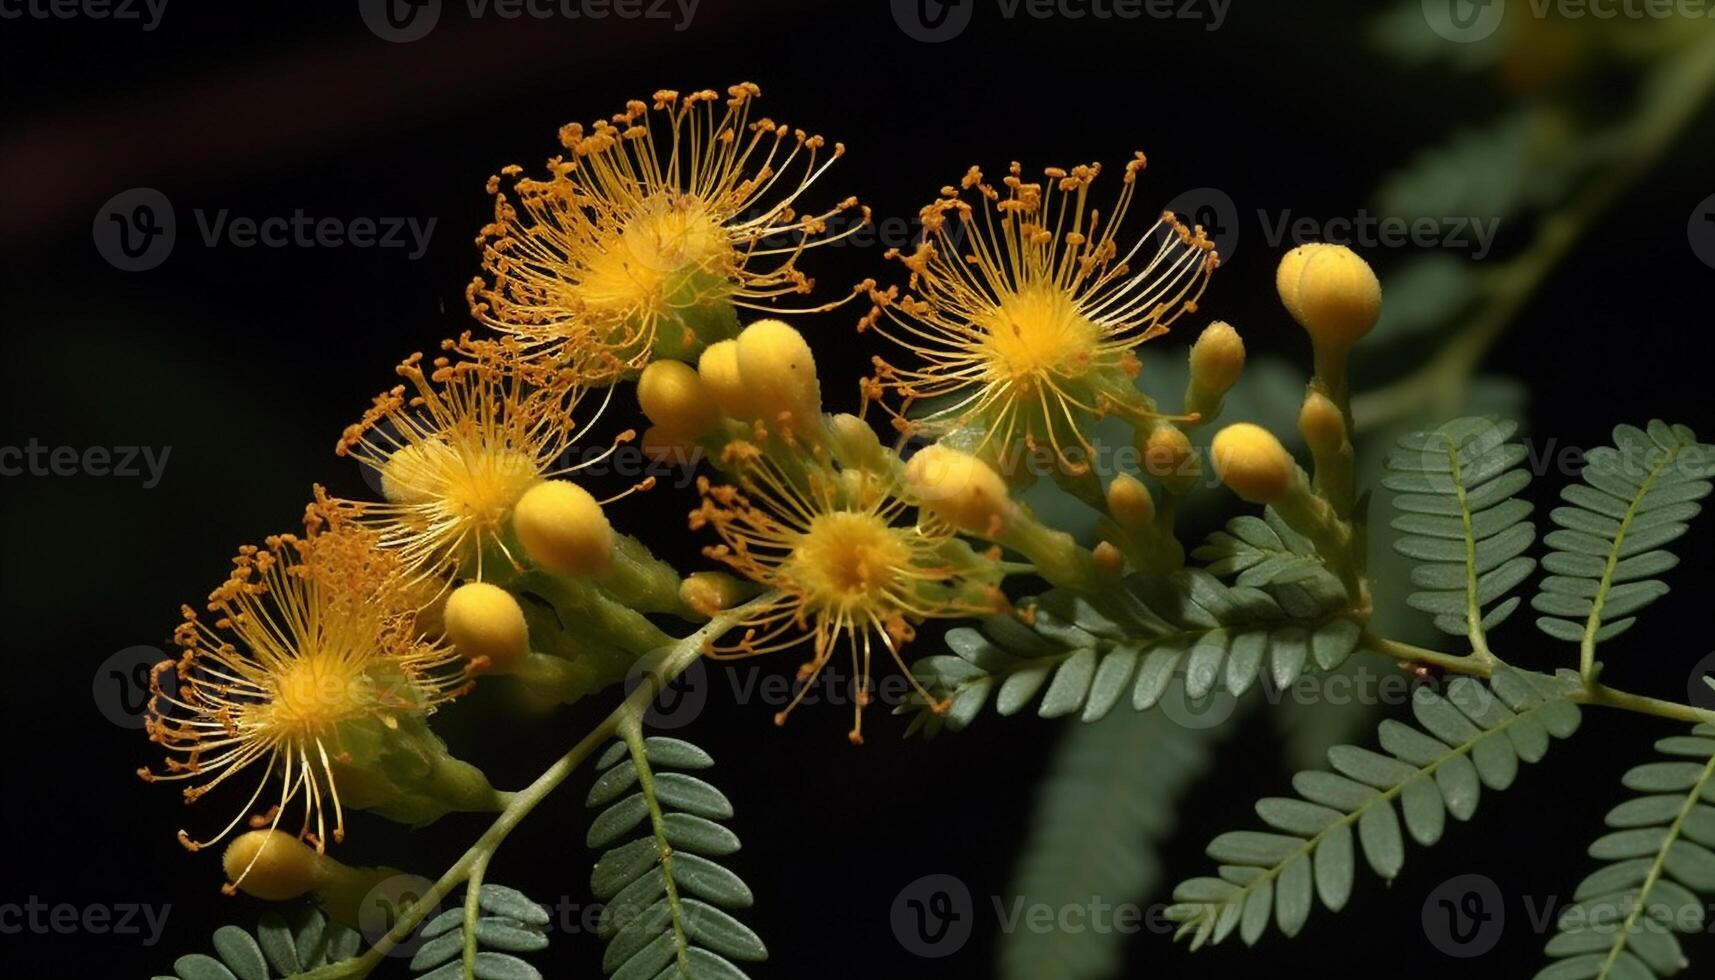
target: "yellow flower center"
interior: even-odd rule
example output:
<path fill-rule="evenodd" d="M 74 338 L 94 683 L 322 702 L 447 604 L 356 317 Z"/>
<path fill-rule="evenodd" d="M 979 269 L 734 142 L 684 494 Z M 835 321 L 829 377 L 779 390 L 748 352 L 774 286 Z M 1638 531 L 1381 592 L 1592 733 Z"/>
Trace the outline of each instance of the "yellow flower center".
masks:
<path fill-rule="evenodd" d="M 649 200 L 590 255 L 585 276 L 576 288 L 586 308 L 599 312 L 664 311 L 676 278 L 689 270 L 722 269 L 733 253 L 728 234 L 719 221 L 698 201 L 686 195 L 674 201 L 660 196 Z"/>
<path fill-rule="evenodd" d="M 294 736 L 312 735 L 325 732 L 337 723 L 368 713 L 372 700 L 360 667 L 345 658 L 319 653 L 292 660 L 271 675 L 272 696 L 257 706 L 266 710 L 265 722 L 273 731 Z"/>
<path fill-rule="evenodd" d="M 1028 390 L 1052 376 L 1078 376 L 1090 367 L 1102 332 L 1100 326 L 1081 314 L 1065 291 L 1051 286 L 1033 286 L 1004 296 L 988 321 L 977 324 L 983 330 L 979 348 L 986 361 L 989 378 L 1021 386 Z"/>
<path fill-rule="evenodd" d="M 438 439 L 405 446 L 392 453 L 382 471 L 383 493 L 397 504 L 439 502 L 446 513 L 456 519 L 493 527 L 502 524 L 524 492 L 541 480 L 541 472 L 535 461 L 524 454 L 487 445 L 493 440 L 476 439 L 472 445 L 459 445 Z"/>
<path fill-rule="evenodd" d="M 879 516 L 868 513 L 838 511 L 816 515 L 783 568 L 787 577 L 803 586 L 813 600 L 829 605 L 844 606 L 862 604 L 886 595 L 899 582 L 901 570 L 910 567 L 912 552 L 900 529 L 891 527 Z"/>

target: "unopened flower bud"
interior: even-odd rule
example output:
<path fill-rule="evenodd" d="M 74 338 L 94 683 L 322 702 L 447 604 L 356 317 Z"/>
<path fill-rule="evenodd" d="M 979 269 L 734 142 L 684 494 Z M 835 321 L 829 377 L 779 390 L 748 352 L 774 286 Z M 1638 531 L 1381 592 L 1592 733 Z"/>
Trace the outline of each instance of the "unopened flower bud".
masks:
<path fill-rule="evenodd" d="M 1320 459 L 1340 452 L 1345 444 L 1347 436 L 1343 417 L 1338 407 L 1328 398 L 1318 391 L 1310 391 L 1302 406 L 1298 421 L 1299 428 L 1313 456 Z"/>
<path fill-rule="evenodd" d="M 1277 271 L 1277 285 L 1284 305 L 1318 346 L 1340 351 L 1348 350 L 1373 328 L 1379 317 L 1382 299 L 1379 281 L 1367 262 L 1346 246 L 1312 243 L 1297 247 L 1284 257 Z"/>
<path fill-rule="evenodd" d="M 699 571 L 686 576 L 679 588 L 680 600 L 691 610 L 708 618 L 737 604 L 756 592 L 756 587 L 727 573 L 708 571 Z"/>
<path fill-rule="evenodd" d="M 1092 551 L 1093 562 L 1105 573 L 1116 576 L 1123 571 L 1125 559 L 1123 553 L 1112 543 L 1105 541 L 1100 541 Z"/>
<path fill-rule="evenodd" d="M 708 346 L 699 357 L 697 371 L 706 389 L 725 415 L 740 419 L 753 419 L 756 413 L 740 372 L 737 341 L 728 339 Z"/>
<path fill-rule="evenodd" d="M 1216 436 L 1212 445 L 1212 459 L 1217 473 L 1225 484 L 1243 499 L 1252 503 L 1269 504 L 1283 500 L 1292 492 L 1297 481 L 1298 466 L 1276 437 L 1261 427 L 1250 423 L 1240 423 L 1225 427 Z"/>
<path fill-rule="evenodd" d="M 827 421 L 831 439 L 831 448 L 835 458 L 845 466 L 884 472 L 890 469 L 890 454 L 883 446 L 871 425 L 857 416 L 847 413 L 840 413 L 828 417 Z"/>
<path fill-rule="evenodd" d="M 800 434 L 808 432 L 808 427 L 819 422 L 821 411 L 821 397 L 815 362 L 810 347 L 798 331 L 782 321 L 770 319 L 751 324 L 741 332 L 736 342 L 739 373 L 751 403 L 761 421 L 770 426 L 784 424 Z"/>
<path fill-rule="evenodd" d="M 1121 473 L 1112 480 L 1107 489 L 1107 502 L 1109 514 L 1120 526 L 1128 530 L 1136 530 L 1150 524 L 1154 519 L 1155 505 L 1148 489 L 1141 481 L 1126 473 Z"/>
<path fill-rule="evenodd" d="M 974 534 L 992 536 L 1000 533 L 1017 511 L 1017 505 L 1011 500 L 1004 480 L 987 464 L 971 455 L 942 445 L 933 445 L 916 452 L 905 468 L 905 481 L 912 494 L 926 510 L 956 527 Z"/>
<path fill-rule="evenodd" d="M 1171 493 L 1178 495 L 1187 493 L 1194 488 L 1201 473 L 1200 463 L 1187 435 L 1175 425 L 1161 422 L 1151 428 L 1139 447 L 1145 472 L 1155 477 Z"/>
<path fill-rule="evenodd" d="M 468 582 L 452 592 L 447 601 L 444 616 L 447 635 L 459 654 L 472 661 L 485 660 L 488 669 L 503 673 L 514 670 L 530 652 L 528 628 L 523 612 L 515 598 L 504 589 L 487 582 Z"/>
<path fill-rule="evenodd" d="M 698 446 L 688 438 L 664 429 L 660 426 L 652 425 L 645 429 L 638 441 L 639 451 L 649 460 L 665 464 L 689 467 L 698 460 Z"/>
<path fill-rule="evenodd" d="M 524 494 L 515 507 L 513 525 L 519 539 L 530 558 L 547 570 L 564 575 L 583 575 L 602 571 L 611 563 L 614 546 L 612 529 L 598 502 L 580 486 L 562 480 L 550 480 L 539 483 Z"/>
<path fill-rule="evenodd" d="M 1223 395 L 1233 387 L 1243 370 L 1246 353 L 1242 339 L 1234 328 L 1223 321 L 1217 321 L 1205 329 L 1189 351 L 1191 381 L 1217 396 Z"/>
<path fill-rule="evenodd" d="M 644 414 L 665 433 L 680 439 L 695 440 L 714 430 L 720 421 L 720 408 L 695 368 L 675 360 L 655 360 L 644 369 L 637 383 L 637 395 Z"/>
<path fill-rule="evenodd" d="M 276 830 L 258 830 L 242 834 L 233 839 L 224 852 L 222 862 L 225 873 L 238 889 L 254 897 L 270 901 L 284 901 L 300 897 L 316 887 L 325 875 L 324 857 L 292 835 Z"/>

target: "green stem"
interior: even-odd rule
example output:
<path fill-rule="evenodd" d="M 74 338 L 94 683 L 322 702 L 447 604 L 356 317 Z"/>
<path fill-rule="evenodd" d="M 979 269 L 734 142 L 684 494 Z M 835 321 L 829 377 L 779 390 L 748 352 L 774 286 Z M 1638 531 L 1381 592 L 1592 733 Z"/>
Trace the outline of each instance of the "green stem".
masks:
<path fill-rule="evenodd" d="M 1441 415 L 1459 411 L 1470 376 L 1484 356 L 1590 226 L 1638 180 L 1652 168 L 1701 107 L 1715 83 L 1715 37 L 1711 37 L 1676 59 L 1667 70 L 1681 75 L 1674 84 L 1652 87 L 1650 93 L 1662 96 L 1645 100 L 1639 118 L 1613 142 L 1628 149 L 1608 170 L 1585 185 L 1564 207 L 1544 218 L 1529 249 L 1486 276 L 1491 301 L 1436 356 L 1416 372 L 1381 389 L 1358 396 L 1353 413 L 1363 429 L 1373 429 L 1410 418 L 1432 407 Z"/>
<path fill-rule="evenodd" d="M 1596 683 L 1587 683 L 1584 687 L 1571 695 L 1569 700 L 1579 704 L 1612 708 L 1675 721 L 1697 724 L 1715 724 L 1715 712 L 1692 705 L 1634 694 Z M 1366 634 L 1361 643 L 1365 649 L 1402 661 L 1429 665 L 1448 672 L 1484 678 L 1490 677 L 1503 662 L 1492 654 L 1487 660 L 1477 654 L 1461 655 L 1444 653 L 1404 642 Z"/>
<path fill-rule="evenodd" d="M 706 642 L 733 627 L 749 607 L 773 600 L 772 592 L 716 616 L 695 632 L 672 643 L 658 662 L 652 665 L 641 683 L 589 733 L 576 743 L 525 788 L 509 796 L 508 803 L 487 831 L 428 889 L 421 899 L 407 908 L 393 927 L 360 957 L 305 974 L 306 980 L 346 980 L 368 976 L 391 950 L 411 935 L 424 918 L 458 885 L 469 881 L 474 895 L 491 858 L 512 831 L 591 754 L 628 724 L 637 725 L 660 690 L 699 658 Z M 467 924 L 471 915 L 467 896 Z M 467 931 L 467 955 L 471 940 Z"/>

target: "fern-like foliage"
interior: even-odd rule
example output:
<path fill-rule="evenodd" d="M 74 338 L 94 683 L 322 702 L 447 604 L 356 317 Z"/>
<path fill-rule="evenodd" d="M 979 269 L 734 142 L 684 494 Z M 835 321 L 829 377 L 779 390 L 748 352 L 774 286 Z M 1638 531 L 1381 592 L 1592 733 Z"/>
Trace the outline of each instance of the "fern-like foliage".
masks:
<path fill-rule="evenodd" d="M 1393 504 L 1399 513 L 1390 526 L 1403 534 L 1393 544 L 1399 553 L 1418 562 L 1410 576 L 1418 590 L 1407 598 L 1408 605 L 1432 615 L 1437 629 L 1482 643 L 1485 632 L 1506 619 L 1521 603 L 1520 597 L 1503 598 L 1531 574 L 1536 562 L 1523 554 L 1536 539 L 1530 503 L 1516 497 L 1529 484 L 1530 472 L 1520 467 L 1527 455 L 1525 448 L 1512 440 L 1518 426 L 1511 421 L 1474 417 L 1455 420 L 1435 429 L 1407 434 L 1389 456 L 1383 486 L 1395 492 Z"/>
<path fill-rule="evenodd" d="M 1682 536 L 1711 489 L 1710 477 L 1715 474 L 1715 446 L 1699 444 L 1692 429 L 1655 420 L 1644 429 L 1622 424 L 1614 430 L 1614 446 L 1594 449 L 1586 454 L 1581 483 L 1564 487 L 1561 495 L 1567 505 L 1555 508 L 1549 516 L 1560 527 L 1544 539 L 1553 550 L 1542 562 L 1548 572 L 1531 604 L 1542 614 L 1536 624 L 1549 636 L 1591 647 L 1621 633 L 1635 623 L 1635 613 L 1667 593 L 1668 587 L 1659 577 L 1677 564 L 1678 558 L 1664 548 Z"/>
<path fill-rule="evenodd" d="M 588 830 L 588 845 L 605 850 L 593 869 L 591 883 L 596 898 L 606 903 L 597 928 L 608 943 L 602 968 L 616 980 L 744 980 L 746 974 L 731 961 L 762 961 L 768 956 L 759 936 L 724 910 L 748 908 L 754 900 L 751 890 L 738 876 L 715 861 L 739 850 L 738 837 L 718 821 L 730 819 L 734 811 L 727 797 L 709 783 L 684 771 L 712 767 L 713 759 L 700 748 L 678 739 L 651 737 L 618 742 L 597 761 L 602 773 L 589 792 L 588 805 L 603 807 Z"/>
<path fill-rule="evenodd" d="M 1381 752 L 1341 745 L 1328 752 L 1333 771 L 1300 771 L 1292 781 L 1298 797 L 1261 799 L 1255 809 L 1272 830 L 1228 832 L 1214 839 L 1206 853 L 1219 864 L 1218 877 L 1197 877 L 1179 885 L 1167 913 L 1194 948 L 1221 942 L 1236 932 L 1247 945 L 1256 943 L 1273 920 L 1281 932 L 1292 937 L 1304 927 L 1317 897 L 1329 911 L 1341 911 L 1352 894 L 1359 847 L 1372 870 L 1389 881 L 1399 873 L 1405 858 L 1404 830 L 1421 846 L 1431 846 L 1442 838 L 1448 814 L 1463 822 L 1474 814 L 1483 786 L 1498 792 L 1514 783 L 1521 760 L 1534 763 L 1545 755 L 1552 737 L 1567 738 L 1577 729 L 1581 712 L 1566 697 L 1579 689 L 1576 675 L 1566 673 L 1557 678 L 1506 670 L 1495 673 L 1488 686 L 1467 677 L 1453 679 L 1442 696 L 1425 685 L 1414 692 L 1413 711 L 1421 730 L 1389 718 L 1378 727 Z"/>
<path fill-rule="evenodd" d="M 1084 599 L 1058 589 L 1023 604 L 1028 624 L 1013 616 L 991 616 L 977 629 L 965 627 L 948 631 L 946 641 L 953 654 L 927 657 L 913 665 L 914 672 L 933 696 L 951 701 L 946 714 L 937 714 L 919 699 L 901 706 L 899 712 L 915 712 L 906 733 L 966 728 L 993 696 L 999 714 L 1013 715 L 1042 695 L 1037 714 L 1048 719 L 1076 714 L 1086 722 L 1102 718 L 1124 699 L 1139 711 L 1156 706 L 1181 674 L 1186 697 L 1199 700 L 1221 687 L 1237 697 L 1252 688 L 1265 668 L 1280 689 L 1291 685 L 1310 662 L 1329 670 L 1344 662 L 1358 644 L 1362 629 L 1342 612 L 1347 598 L 1339 582 L 1327 573 L 1263 589 L 1226 585 L 1204 570 L 1185 569 L 1166 576 L 1134 575 L 1115 594 L 1116 600 L 1100 611 Z"/>
<path fill-rule="evenodd" d="M 1309 539 L 1291 528 L 1272 508 L 1265 508 L 1262 518 L 1244 514 L 1229 521 L 1224 531 L 1215 532 L 1193 553 L 1193 557 L 1205 563 L 1207 572 L 1222 578 L 1236 577 L 1236 585 L 1254 587 L 1297 582 L 1314 577 L 1323 571 L 1325 563 Z"/>
<path fill-rule="evenodd" d="M 518 891 L 493 884 L 483 884 L 478 893 L 480 915 L 471 930 L 477 949 L 474 960 L 474 975 L 482 980 L 541 980 L 541 972 L 515 954 L 540 951 L 548 946 L 546 928 L 551 920 L 547 910 Z M 423 926 L 419 935 L 424 941 L 414 955 L 409 968 L 423 974 L 418 980 L 460 980 L 464 977 L 465 911 L 462 905 L 446 910 Z"/>
<path fill-rule="evenodd" d="M 1038 798 L 1032 827 L 1009 892 L 1028 907 L 1061 908 L 1087 902 L 1095 895 L 1114 905 L 1143 901 L 1161 884 L 1162 868 L 1157 847 L 1176 829 L 1178 803 L 1213 765 L 1213 742 L 1233 727 L 1197 728 L 1180 725 L 1161 712 L 1122 712 L 1091 725 L 1067 726 Z M 1102 980 L 1119 975 L 1126 936 L 1123 930 L 1097 929 L 1086 931 L 1018 929 L 1004 933 L 999 953 L 1002 980 Z"/>
<path fill-rule="evenodd" d="M 1581 882 L 1572 904 L 1559 918 L 1558 933 L 1547 945 L 1546 953 L 1558 961 L 1538 972 L 1536 980 L 1645 980 L 1676 975 L 1689 965 L 1676 934 L 1702 933 L 1707 905 L 1696 893 L 1715 894 L 1715 782 L 1715 726 L 1700 725 L 1689 735 L 1661 739 L 1655 749 L 1669 759 L 1638 765 L 1623 776 L 1624 787 L 1642 795 L 1616 806 L 1605 818 L 1611 831 L 1590 846 L 1590 856 L 1608 863 Z"/>
<path fill-rule="evenodd" d="M 157 976 L 153 980 L 269 980 L 294 976 L 310 970 L 351 959 L 358 953 L 361 937 L 355 930 L 330 921 L 317 909 L 306 906 L 288 917 L 272 912 L 263 915 L 254 933 L 232 924 L 218 929 L 213 936 L 214 955 L 194 953 L 176 959 L 173 975 Z"/>

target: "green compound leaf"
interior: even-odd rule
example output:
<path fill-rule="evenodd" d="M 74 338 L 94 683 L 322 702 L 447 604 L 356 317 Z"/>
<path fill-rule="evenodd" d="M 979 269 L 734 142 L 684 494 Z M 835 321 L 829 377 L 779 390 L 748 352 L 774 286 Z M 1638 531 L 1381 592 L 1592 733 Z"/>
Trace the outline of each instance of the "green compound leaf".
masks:
<path fill-rule="evenodd" d="M 656 769 L 707 769 L 714 761 L 704 750 L 676 738 L 652 737 L 614 743 L 597 762 L 601 773 L 590 790 L 588 805 L 604 807 L 591 824 L 587 843 L 605 850 L 592 869 L 591 890 L 604 905 L 597 931 L 608 943 L 602 969 L 617 980 L 670 980 L 683 977 L 745 980 L 746 974 L 733 963 L 765 960 L 768 952 L 758 936 L 729 913 L 753 905 L 753 893 L 741 878 L 715 860 L 738 851 L 738 837 L 718 822 L 734 815 L 730 800 L 710 783 L 683 772 L 660 772 Z"/>
<path fill-rule="evenodd" d="M 1541 614 L 1536 625 L 1550 636 L 1593 649 L 1598 644 L 1624 632 L 1636 622 L 1636 613 L 1670 591 L 1660 577 L 1679 561 L 1666 547 L 1686 533 L 1689 521 L 1701 511 L 1699 501 L 1710 494 L 1715 473 L 1715 446 L 1699 443 L 1690 428 L 1654 420 L 1644 429 L 1624 424 L 1614 429 L 1614 445 L 1587 452 L 1581 483 L 1564 487 L 1561 495 L 1567 506 L 1556 507 L 1549 516 L 1559 528 L 1544 539 L 1553 551 L 1542 560 L 1548 573 L 1531 605 Z"/>
<path fill-rule="evenodd" d="M 1689 964 L 1677 937 L 1705 932 L 1707 902 L 1698 895 L 1715 895 L 1715 785 L 1715 726 L 1699 725 L 1689 734 L 1657 741 L 1655 749 L 1669 760 L 1638 765 L 1623 776 L 1622 784 L 1639 795 L 1611 809 L 1605 820 L 1611 832 L 1590 846 L 1591 856 L 1608 863 L 1585 878 L 1557 922 L 1558 931 L 1545 950 L 1555 961 L 1537 974 L 1537 980 L 1596 980 L 1667 977 L 1681 973 Z"/>
<path fill-rule="evenodd" d="M 1219 864 L 1218 876 L 1189 879 L 1177 888 L 1166 916 L 1180 924 L 1176 938 L 1188 938 L 1193 949 L 1238 935 L 1249 946 L 1261 938 L 1271 920 L 1289 938 L 1302 930 L 1317 900 L 1331 911 L 1340 911 L 1351 897 L 1359 853 L 1376 874 L 1391 881 L 1404 865 L 1406 837 L 1425 847 L 1441 839 L 1448 814 L 1461 821 L 1473 817 L 1482 788 L 1503 791 L 1514 782 L 1521 762 L 1539 761 L 1552 738 L 1568 738 L 1578 727 L 1581 712 L 1567 697 L 1579 690 L 1577 676 L 1567 673 L 1555 678 L 1503 669 L 1485 684 L 1464 676 L 1449 682 L 1444 697 L 1425 686 L 1414 692 L 1413 711 L 1419 728 L 1388 719 L 1377 730 L 1382 751 L 1339 745 L 1328 753 L 1332 771 L 1302 771 L 1292 780 L 1297 798 L 1263 798 L 1255 809 L 1270 830 L 1232 832 L 1214 838 L 1206 853 Z"/>
<path fill-rule="evenodd" d="M 958 732 L 970 724 L 992 699 L 998 713 L 1011 716 L 1041 699 L 1036 713 L 1049 718 L 1075 715 L 1085 722 L 1097 721 L 1125 701 L 1141 712 L 1171 696 L 1192 706 L 1219 694 L 1243 695 L 1265 674 L 1276 687 L 1290 686 L 1309 665 L 1332 671 L 1357 648 L 1362 629 L 1343 613 L 1347 599 L 1338 581 L 1326 571 L 1261 588 L 1225 585 L 1206 570 L 1185 569 L 1166 576 L 1136 575 L 1126 581 L 1112 608 L 1098 611 L 1084 599 L 1058 589 L 1023 604 L 1029 625 L 1012 616 L 989 617 L 979 628 L 957 627 L 945 635 L 951 654 L 925 657 L 912 670 L 932 696 L 948 704 L 940 715 L 919 697 L 899 707 L 895 713 L 914 713 L 906 732 L 934 735 L 944 727 Z"/>
<path fill-rule="evenodd" d="M 468 931 L 475 941 L 473 975 L 481 980 L 541 980 L 541 972 L 515 954 L 538 952 L 550 944 L 545 930 L 551 919 L 547 910 L 518 891 L 495 884 L 483 884 L 478 893 L 478 915 Z M 463 956 L 467 934 L 466 915 L 462 899 L 456 907 L 446 910 L 424 925 L 419 933 L 425 941 L 413 956 L 409 968 L 423 980 L 461 980 L 465 975 Z"/>
<path fill-rule="evenodd" d="M 1517 499 L 1531 476 L 1521 466 L 1527 454 L 1523 446 L 1511 441 L 1518 425 L 1508 420 L 1476 417 L 1454 420 L 1434 430 L 1415 432 L 1401 438 L 1388 460 L 1383 486 L 1395 492 L 1393 529 L 1402 533 L 1393 546 L 1401 554 L 1418 562 L 1410 576 L 1417 589 L 1406 600 L 1410 606 L 1431 615 L 1437 628 L 1451 634 L 1469 637 L 1474 646 L 1483 647 L 1487 630 L 1505 620 L 1521 604 L 1518 598 L 1504 598 L 1535 569 L 1535 561 L 1523 554 L 1536 539 L 1529 502 Z"/>
<path fill-rule="evenodd" d="M 285 916 L 273 912 L 263 915 L 254 934 L 234 925 L 223 926 L 214 933 L 212 944 L 216 955 L 197 953 L 180 957 L 174 964 L 174 973 L 155 980 L 275 980 L 355 958 L 362 938 L 356 931 L 330 921 L 314 907 L 302 907 Z"/>
<path fill-rule="evenodd" d="M 1121 712 L 1093 724 L 1065 727 L 1048 776 L 1040 787 L 1030 834 L 1016 868 L 1011 891 L 1026 908 L 1062 908 L 1089 903 L 1095 895 L 1110 905 L 1141 904 L 1161 884 L 1162 868 L 1157 849 L 1177 825 L 1177 804 L 1213 765 L 1212 745 L 1232 727 L 1194 728 L 1179 724 L 1160 712 Z M 1001 939 L 1000 960 L 1002 980 L 1102 980 L 1119 974 L 1127 933 L 1119 929 L 1059 930 L 1009 929 Z"/>
<path fill-rule="evenodd" d="M 1236 585 L 1254 587 L 1299 582 L 1324 572 L 1325 564 L 1309 539 L 1290 528 L 1272 508 L 1266 508 L 1262 517 L 1244 515 L 1231 520 L 1224 531 L 1215 532 L 1192 555 L 1204 563 L 1209 573 L 1222 578 L 1235 577 Z"/>

